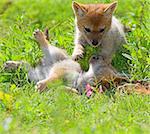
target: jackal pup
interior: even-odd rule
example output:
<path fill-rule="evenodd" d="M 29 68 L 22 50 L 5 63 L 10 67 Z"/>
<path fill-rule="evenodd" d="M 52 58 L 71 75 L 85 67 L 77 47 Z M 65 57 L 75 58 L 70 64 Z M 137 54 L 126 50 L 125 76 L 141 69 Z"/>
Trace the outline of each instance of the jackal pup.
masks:
<path fill-rule="evenodd" d="M 101 48 L 98 54 L 101 54 L 104 58 L 104 59 L 109 65 L 112 61 L 112 59 L 113 55 L 119 47 L 122 44 L 126 43 L 126 41 L 124 31 L 124 26 L 120 23 L 118 19 L 116 19 L 113 15 L 115 8 L 116 10 L 117 2 L 115 2 L 107 4 L 83 4 L 75 2 L 73 2 L 72 6 L 74 11 L 75 17 L 76 32 L 75 33 L 75 47 L 72 55 L 72 59 L 74 60 L 78 60 L 83 57 L 84 53 L 84 49 L 86 45 L 90 45 L 96 48 L 97 50 L 96 46 Z"/>

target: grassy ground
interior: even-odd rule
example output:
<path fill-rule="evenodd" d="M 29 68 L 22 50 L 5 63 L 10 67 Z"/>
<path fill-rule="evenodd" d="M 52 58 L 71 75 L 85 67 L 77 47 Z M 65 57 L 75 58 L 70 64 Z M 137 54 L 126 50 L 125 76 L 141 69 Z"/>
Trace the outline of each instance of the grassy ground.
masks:
<path fill-rule="evenodd" d="M 41 53 L 33 38 L 32 33 L 36 28 L 44 29 L 47 26 L 50 30 L 52 44 L 66 49 L 69 54 L 71 54 L 74 46 L 73 42 L 74 30 L 73 13 L 71 7 L 71 0 L 13 0 L 10 2 L 6 0 L 0 0 L 0 67 L 1 71 L 0 76 L 0 133 L 21 133 L 26 134 L 33 133 L 68 133 L 72 134 L 83 133 L 98 133 L 96 134 L 105 133 L 133 133 L 137 134 L 146 133 L 150 133 L 150 100 L 149 96 L 138 95 L 134 94 L 130 95 L 122 94 L 118 94 L 112 95 L 108 92 L 102 95 L 95 95 L 93 98 L 89 99 L 83 96 L 79 96 L 65 92 L 61 82 L 56 84 L 51 85 L 51 89 L 41 94 L 37 93 L 34 88 L 34 85 L 27 81 L 25 72 L 20 74 L 20 69 L 12 73 L 3 71 L 2 64 L 8 60 L 25 60 L 33 64 L 37 62 L 41 56 Z M 127 72 L 132 76 L 132 79 L 146 79 L 150 78 L 150 35 L 149 30 L 150 26 L 149 21 L 149 4 L 147 0 L 119 0 L 118 8 L 115 14 L 123 23 L 132 27 L 132 33 L 128 34 L 127 37 L 129 43 L 124 46 L 124 51 L 114 59 L 114 64 L 119 70 Z M 80 2 L 96 2 L 96 0 L 80 0 Z M 104 2 L 109 2 L 109 0 L 100 0 Z"/>

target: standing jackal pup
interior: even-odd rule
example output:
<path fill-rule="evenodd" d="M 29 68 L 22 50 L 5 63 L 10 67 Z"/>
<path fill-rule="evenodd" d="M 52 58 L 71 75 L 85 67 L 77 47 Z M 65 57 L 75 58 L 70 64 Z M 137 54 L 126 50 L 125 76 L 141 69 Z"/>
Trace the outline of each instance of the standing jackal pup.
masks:
<path fill-rule="evenodd" d="M 84 52 L 84 48 L 86 45 L 90 45 L 94 47 L 101 47 L 99 54 L 101 54 L 107 62 L 109 64 L 111 63 L 113 54 L 114 54 L 117 49 L 121 44 L 126 43 L 126 41 L 124 33 L 124 28 L 122 24 L 114 17 L 113 18 L 113 13 L 117 5 L 117 2 L 112 3 L 108 4 L 82 4 L 75 2 L 73 2 L 73 8 L 75 15 L 76 30 L 75 39 L 75 46 L 74 51 L 72 56 L 73 60 L 77 60 L 83 57 Z"/>

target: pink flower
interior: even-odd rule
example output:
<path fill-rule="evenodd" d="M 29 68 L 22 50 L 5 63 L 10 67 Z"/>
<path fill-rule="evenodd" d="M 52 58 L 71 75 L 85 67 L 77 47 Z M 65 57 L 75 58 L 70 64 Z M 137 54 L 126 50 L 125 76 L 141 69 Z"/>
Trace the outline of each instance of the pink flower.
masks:
<path fill-rule="evenodd" d="M 93 91 L 89 83 L 88 85 L 87 83 L 86 88 L 86 96 L 89 97 L 92 95 Z"/>

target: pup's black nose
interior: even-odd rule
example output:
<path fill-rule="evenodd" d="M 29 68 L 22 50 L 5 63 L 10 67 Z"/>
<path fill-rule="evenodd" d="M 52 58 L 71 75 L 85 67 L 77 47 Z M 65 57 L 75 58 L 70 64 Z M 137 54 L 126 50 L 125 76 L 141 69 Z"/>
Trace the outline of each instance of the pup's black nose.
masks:
<path fill-rule="evenodd" d="M 96 40 L 92 40 L 92 44 L 95 46 L 98 45 L 98 41 Z"/>
<path fill-rule="evenodd" d="M 94 60 L 98 60 L 100 58 L 96 55 L 95 55 L 91 58 Z"/>

